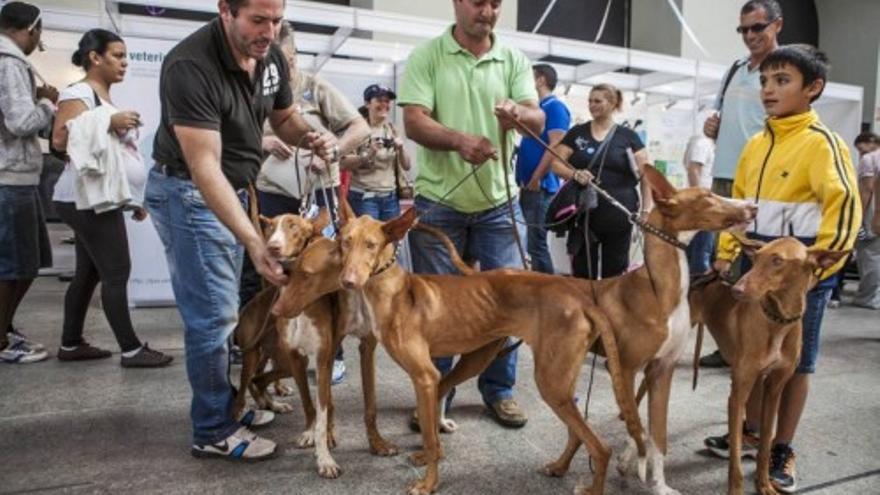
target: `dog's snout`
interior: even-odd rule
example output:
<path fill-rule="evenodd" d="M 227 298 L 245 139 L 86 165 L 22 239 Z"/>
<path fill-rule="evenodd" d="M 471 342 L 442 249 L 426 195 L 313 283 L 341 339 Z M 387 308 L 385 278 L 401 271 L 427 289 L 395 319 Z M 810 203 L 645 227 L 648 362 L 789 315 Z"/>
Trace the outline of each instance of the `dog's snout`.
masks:
<path fill-rule="evenodd" d="M 741 281 L 732 286 L 731 291 L 735 299 L 743 299 L 746 293 L 744 285 Z"/>

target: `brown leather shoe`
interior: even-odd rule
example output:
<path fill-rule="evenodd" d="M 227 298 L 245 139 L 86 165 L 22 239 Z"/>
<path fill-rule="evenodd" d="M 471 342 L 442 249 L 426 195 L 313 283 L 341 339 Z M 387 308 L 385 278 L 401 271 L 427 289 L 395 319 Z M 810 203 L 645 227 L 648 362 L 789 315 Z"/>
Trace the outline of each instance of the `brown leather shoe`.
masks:
<path fill-rule="evenodd" d="M 519 406 L 515 399 L 502 399 L 488 406 L 488 410 L 490 415 L 499 425 L 510 428 L 520 428 L 524 426 L 528 420 L 526 415 Z"/>

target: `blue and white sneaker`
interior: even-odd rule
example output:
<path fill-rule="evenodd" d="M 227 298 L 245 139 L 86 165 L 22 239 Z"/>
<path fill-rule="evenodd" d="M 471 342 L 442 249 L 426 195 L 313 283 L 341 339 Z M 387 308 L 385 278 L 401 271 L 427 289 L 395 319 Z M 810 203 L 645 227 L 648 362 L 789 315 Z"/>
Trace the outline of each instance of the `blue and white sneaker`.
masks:
<path fill-rule="evenodd" d="M 10 339 L 9 343 L 6 348 L 0 350 L 0 361 L 15 364 L 19 364 L 32 363 L 42 361 L 48 358 L 48 353 L 44 350 L 37 350 L 28 345 L 27 341 L 21 340 L 14 341 Z"/>
<path fill-rule="evenodd" d="M 31 349 L 35 351 L 45 351 L 45 346 L 39 343 L 33 341 L 29 339 L 15 328 L 11 324 L 7 331 L 7 340 L 11 343 L 19 342 L 23 342 Z"/>
<path fill-rule="evenodd" d="M 256 435 L 243 426 L 230 436 L 218 443 L 204 445 L 192 444 L 191 456 L 198 458 L 217 458 L 236 461 L 250 462 L 268 459 L 276 456 L 277 448 L 275 443 Z"/>
<path fill-rule="evenodd" d="M 333 365 L 331 381 L 331 384 L 334 385 L 340 384 L 344 379 L 346 375 L 346 369 L 345 362 L 340 359 L 335 359 Z"/>

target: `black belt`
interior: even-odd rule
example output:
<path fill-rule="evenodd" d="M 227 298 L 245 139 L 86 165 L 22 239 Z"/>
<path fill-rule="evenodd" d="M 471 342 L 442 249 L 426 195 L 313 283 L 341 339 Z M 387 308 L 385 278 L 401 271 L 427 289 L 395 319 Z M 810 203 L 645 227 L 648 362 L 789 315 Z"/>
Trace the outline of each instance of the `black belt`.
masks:
<path fill-rule="evenodd" d="M 157 164 L 156 169 L 161 173 L 166 176 L 180 179 L 185 180 L 191 180 L 191 176 L 188 170 L 184 169 L 183 170 L 172 167 L 168 165 L 161 164 Z"/>

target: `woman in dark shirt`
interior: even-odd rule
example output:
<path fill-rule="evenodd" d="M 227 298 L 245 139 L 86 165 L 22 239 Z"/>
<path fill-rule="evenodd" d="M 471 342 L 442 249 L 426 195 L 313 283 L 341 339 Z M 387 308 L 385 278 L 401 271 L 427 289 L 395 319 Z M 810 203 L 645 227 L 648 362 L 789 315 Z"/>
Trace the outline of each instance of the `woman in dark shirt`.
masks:
<path fill-rule="evenodd" d="M 555 150 L 576 168 L 576 172 L 557 160 L 553 164 L 553 171 L 565 180 L 576 180 L 584 185 L 594 176 L 598 177 L 597 183 L 631 211 L 639 211 L 639 178 L 648 159 L 644 146 L 637 134 L 630 129 L 615 125 L 612 114 L 622 108 L 622 93 L 610 84 L 600 84 L 593 87 L 589 96 L 589 109 L 592 121 L 572 127 Z M 628 267 L 632 227 L 625 214 L 600 196 L 597 207 L 577 220 L 568 234 L 568 251 L 572 258 L 572 272 L 576 277 L 599 278 L 601 261 L 601 278 L 613 277 L 624 273 Z M 641 183 L 643 203 L 640 214 L 646 215 L 650 208 L 651 198 L 647 184 Z M 632 153 L 635 163 L 629 158 L 628 151 Z"/>

